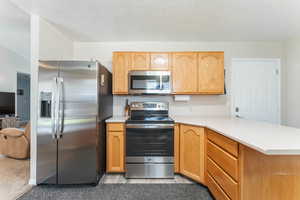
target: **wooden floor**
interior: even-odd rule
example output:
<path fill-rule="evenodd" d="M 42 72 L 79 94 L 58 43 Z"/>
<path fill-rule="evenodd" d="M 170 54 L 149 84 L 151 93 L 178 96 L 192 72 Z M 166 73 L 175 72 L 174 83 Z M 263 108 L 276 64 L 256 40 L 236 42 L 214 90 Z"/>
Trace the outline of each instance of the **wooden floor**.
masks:
<path fill-rule="evenodd" d="M 17 160 L 8 158 L 1 156 L 0 159 L 0 199 L 7 200 L 13 200 L 17 198 L 32 188 L 28 185 L 29 175 L 29 160 Z"/>
<path fill-rule="evenodd" d="M 176 174 L 174 179 L 127 179 L 123 176 L 125 175 L 115 174 L 106 174 L 100 181 L 100 183 L 107 184 L 194 184 L 194 182 L 184 177 Z"/>

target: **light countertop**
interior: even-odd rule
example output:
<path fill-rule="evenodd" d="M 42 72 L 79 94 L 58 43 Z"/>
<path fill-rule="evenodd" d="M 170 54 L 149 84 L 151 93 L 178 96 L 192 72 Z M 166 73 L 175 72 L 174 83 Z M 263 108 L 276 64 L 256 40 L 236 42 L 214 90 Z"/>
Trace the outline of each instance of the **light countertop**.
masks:
<path fill-rule="evenodd" d="M 128 119 L 124 116 L 114 116 L 106 120 L 106 123 L 122 123 L 126 121 Z"/>
<path fill-rule="evenodd" d="M 244 145 L 252 148 L 262 153 L 269 155 L 300 155 L 300 129 L 284 126 L 271 124 L 263 122 L 258 122 L 249 120 L 227 117 L 208 117 L 186 116 L 171 116 L 175 121 L 176 123 L 180 123 L 198 126 L 206 127 L 211 129 L 240 143 Z M 125 122 L 127 118 L 123 117 L 115 116 L 105 121 L 108 122 Z"/>

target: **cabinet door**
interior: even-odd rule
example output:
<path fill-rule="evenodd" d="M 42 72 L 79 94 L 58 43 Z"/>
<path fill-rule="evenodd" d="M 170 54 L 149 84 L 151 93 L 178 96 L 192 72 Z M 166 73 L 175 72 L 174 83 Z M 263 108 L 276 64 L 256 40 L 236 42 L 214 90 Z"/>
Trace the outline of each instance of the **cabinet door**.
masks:
<path fill-rule="evenodd" d="M 124 172 L 124 133 L 122 132 L 108 132 L 107 139 L 107 172 Z"/>
<path fill-rule="evenodd" d="M 122 52 L 117 52 L 113 54 L 113 93 L 116 94 L 128 94 L 128 71 L 130 70 L 131 60 L 131 55 L 130 53 Z"/>
<path fill-rule="evenodd" d="M 135 52 L 133 53 L 132 54 L 132 68 L 130 69 L 135 70 L 149 70 L 150 68 L 150 54 L 147 52 Z"/>
<path fill-rule="evenodd" d="M 205 149 L 204 144 L 204 128 L 197 127 L 184 125 L 180 125 L 180 172 L 190 178 L 202 183 L 204 183 L 204 153 Z"/>
<path fill-rule="evenodd" d="M 197 93 L 197 81 L 198 77 L 197 62 L 197 53 L 189 52 L 184 52 L 180 53 L 174 53 L 172 57 L 173 57 L 172 62 L 172 66 L 173 88 L 173 92 L 179 94 L 186 94 Z"/>
<path fill-rule="evenodd" d="M 180 154 L 179 156 L 180 152 L 180 129 L 179 124 L 176 124 L 174 128 L 174 171 L 175 173 L 179 173 L 180 171 Z"/>
<path fill-rule="evenodd" d="M 150 66 L 151 70 L 169 70 L 169 62 L 170 64 L 169 58 L 170 54 L 168 53 L 151 53 L 150 56 L 150 60 L 151 58 L 150 63 L 151 61 Z"/>
<path fill-rule="evenodd" d="M 198 60 L 199 65 L 198 88 L 199 93 L 208 94 L 223 94 L 224 92 L 224 53 L 222 52 L 202 52 L 204 53 L 199 53 L 198 57 L 199 61 Z"/>

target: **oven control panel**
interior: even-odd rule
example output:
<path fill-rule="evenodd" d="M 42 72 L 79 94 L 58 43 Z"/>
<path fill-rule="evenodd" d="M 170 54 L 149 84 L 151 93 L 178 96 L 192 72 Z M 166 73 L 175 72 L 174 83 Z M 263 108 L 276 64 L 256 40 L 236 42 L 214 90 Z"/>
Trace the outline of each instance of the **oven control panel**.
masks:
<path fill-rule="evenodd" d="M 167 102 L 132 102 L 130 105 L 130 109 L 133 110 L 163 110 L 161 111 L 165 110 L 168 110 L 169 108 L 169 103 Z"/>

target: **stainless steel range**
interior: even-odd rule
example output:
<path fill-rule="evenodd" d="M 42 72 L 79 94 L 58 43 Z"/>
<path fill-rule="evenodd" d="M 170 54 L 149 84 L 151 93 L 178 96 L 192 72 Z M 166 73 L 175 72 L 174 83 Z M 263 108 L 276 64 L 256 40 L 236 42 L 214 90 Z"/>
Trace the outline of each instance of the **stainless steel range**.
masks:
<path fill-rule="evenodd" d="M 162 102 L 132 102 L 130 106 L 130 117 L 126 122 L 126 178 L 173 178 L 174 176 L 174 122 L 168 115 L 168 103 Z"/>

